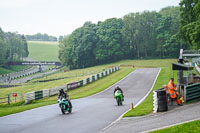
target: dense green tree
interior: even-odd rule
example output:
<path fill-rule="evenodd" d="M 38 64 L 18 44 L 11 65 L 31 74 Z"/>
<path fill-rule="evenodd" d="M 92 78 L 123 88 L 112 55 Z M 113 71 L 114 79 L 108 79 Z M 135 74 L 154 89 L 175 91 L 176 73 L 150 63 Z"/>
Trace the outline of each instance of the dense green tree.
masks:
<path fill-rule="evenodd" d="M 150 56 L 154 56 L 154 53 L 151 52 L 156 48 L 156 33 L 155 31 L 158 24 L 158 13 L 154 12 L 148 12 L 146 11 L 142 13 L 132 13 L 125 16 L 124 17 L 123 19 L 124 25 L 122 30 L 123 42 L 128 44 L 130 48 L 131 55 L 134 59 L 134 57 L 141 58 Z"/>
<path fill-rule="evenodd" d="M 189 43 L 192 48 L 199 49 L 200 47 L 200 37 L 199 39 L 200 33 L 200 1 L 198 0 L 182 0 L 180 3 L 181 21 L 181 26 L 179 32 L 179 34 L 180 38 L 181 38 Z"/>
<path fill-rule="evenodd" d="M 96 32 L 98 39 L 98 41 L 96 45 L 95 51 L 96 59 L 99 63 L 106 62 L 115 61 L 123 58 L 123 53 L 124 55 L 123 49 L 124 51 L 124 47 L 122 44 L 121 32 L 123 21 L 122 23 L 122 19 L 112 18 L 110 19 L 108 19 L 103 22 L 99 22 L 97 26 L 98 28 Z"/>
<path fill-rule="evenodd" d="M 4 39 L 4 33 L 0 27 L 0 66 L 3 66 L 6 62 L 6 56 L 7 48 L 6 43 Z"/>
<path fill-rule="evenodd" d="M 124 16 L 123 19 L 123 26 L 121 31 L 122 35 L 123 44 L 127 46 L 126 51 L 127 49 L 126 53 L 127 57 L 132 58 L 134 58 L 136 54 L 136 46 L 137 48 L 135 40 L 136 32 L 136 23 L 135 18 L 136 14 L 135 13 L 131 13 L 129 14 Z"/>
<path fill-rule="evenodd" d="M 59 37 L 58 41 L 62 41 L 64 37 L 63 36 L 59 36 Z"/>
<path fill-rule="evenodd" d="M 64 64 L 69 66 L 71 68 L 82 68 L 90 66 L 95 65 L 96 61 L 95 60 L 94 50 L 96 45 L 97 40 L 96 33 L 96 25 L 91 23 L 92 22 L 86 22 L 82 27 L 77 29 L 70 35 L 66 37 L 61 41 L 59 45 L 61 49 L 59 52 L 59 57 Z"/>
<path fill-rule="evenodd" d="M 21 37 L 24 44 L 24 52 L 22 53 L 24 53 L 23 57 L 28 57 L 29 53 L 28 49 L 28 45 L 26 39 L 24 35 L 21 36 L 23 37 Z"/>
<path fill-rule="evenodd" d="M 0 29 L 0 66 L 6 66 L 8 61 L 19 60 L 23 58 L 28 56 L 28 50 L 27 43 L 24 37 L 23 36 L 16 33 L 10 33 L 12 32 L 4 33 L 1 28 Z"/>

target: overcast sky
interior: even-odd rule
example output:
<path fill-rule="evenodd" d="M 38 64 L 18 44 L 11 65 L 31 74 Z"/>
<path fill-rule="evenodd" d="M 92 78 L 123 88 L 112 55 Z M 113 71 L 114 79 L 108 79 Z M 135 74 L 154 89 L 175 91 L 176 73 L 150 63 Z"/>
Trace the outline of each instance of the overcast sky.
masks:
<path fill-rule="evenodd" d="M 121 18 L 125 15 L 132 12 L 141 12 L 145 10 L 152 11 L 158 11 L 162 8 L 169 6 L 178 6 L 180 0 L 0 0 L 0 27 L 6 32 L 10 31 L 11 33 L 16 31 L 21 34 L 27 34 L 46 33 L 57 37 L 60 35 L 65 35 L 70 34 L 77 28 L 82 26 L 86 21 L 90 21 L 96 23 L 99 21 L 103 21 L 109 18 L 118 17 L 116 18 Z"/>

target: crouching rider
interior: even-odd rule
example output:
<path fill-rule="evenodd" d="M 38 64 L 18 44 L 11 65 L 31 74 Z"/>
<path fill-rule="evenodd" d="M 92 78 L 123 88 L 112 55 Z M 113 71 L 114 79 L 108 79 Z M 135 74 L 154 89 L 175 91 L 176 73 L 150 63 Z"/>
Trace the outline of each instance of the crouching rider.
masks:
<path fill-rule="evenodd" d="M 68 101 L 71 108 L 72 108 L 72 105 L 68 94 L 63 91 L 65 90 L 61 89 L 59 91 L 58 99 L 62 98 L 60 99 L 64 98 Z"/>

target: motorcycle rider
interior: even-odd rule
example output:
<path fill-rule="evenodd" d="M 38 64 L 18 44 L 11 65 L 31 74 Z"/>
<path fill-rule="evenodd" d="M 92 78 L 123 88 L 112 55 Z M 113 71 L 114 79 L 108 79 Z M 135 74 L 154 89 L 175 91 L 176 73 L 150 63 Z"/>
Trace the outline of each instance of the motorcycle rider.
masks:
<path fill-rule="evenodd" d="M 71 109 L 72 107 L 72 105 L 68 94 L 63 91 L 65 90 L 61 89 L 59 91 L 58 99 L 62 98 L 66 98 L 64 99 L 68 100 L 70 107 Z"/>
<path fill-rule="evenodd" d="M 122 89 L 117 85 L 114 90 L 114 94 L 115 96 L 115 92 L 118 90 L 121 91 L 122 95 L 122 99 L 124 102 L 124 97 Z"/>

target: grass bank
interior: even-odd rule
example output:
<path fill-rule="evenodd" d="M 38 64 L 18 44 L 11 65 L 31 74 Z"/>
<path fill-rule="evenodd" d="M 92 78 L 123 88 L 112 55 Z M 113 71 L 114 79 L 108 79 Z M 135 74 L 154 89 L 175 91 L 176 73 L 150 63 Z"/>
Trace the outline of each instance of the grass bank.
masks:
<path fill-rule="evenodd" d="M 191 122 L 182 124 L 180 125 L 175 126 L 171 127 L 156 131 L 150 132 L 151 133 L 199 133 L 200 131 L 200 125 L 199 127 L 200 123 L 200 120 L 198 120 Z"/>
<path fill-rule="evenodd" d="M 133 68 L 129 68 L 131 67 L 127 68 L 122 68 L 114 73 L 96 81 L 86 86 L 69 91 L 68 94 L 69 94 L 71 99 L 73 99 L 85 97 L 95 94 L 107 88 L 115 83 L 121 79 L 126 76 L 133 71 Z M 16 103 L 9 105 L 0 105 L 0 116 L 3 116 L 15 113 L 20 112 L 31 109 L 47 105 L 54 104 L 56 103 L 57 99 L 57 95 L 52 97 L 51 97 L 35 101 L 33 103 L 25 105 L 24 102 L 24 101 L 17 103 Z"/>
<path fill-rule="evenodd" d="M 58 53 L 59 49 L 58 42 L 51 42 L 35 41 L 28 41 L 28 45 L 29 55 L 28 57 L 36 60 L 43 61 L 59 61 L 58 57 Z"/>

